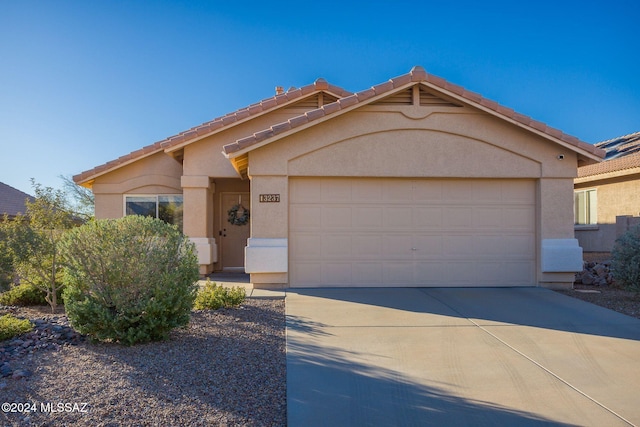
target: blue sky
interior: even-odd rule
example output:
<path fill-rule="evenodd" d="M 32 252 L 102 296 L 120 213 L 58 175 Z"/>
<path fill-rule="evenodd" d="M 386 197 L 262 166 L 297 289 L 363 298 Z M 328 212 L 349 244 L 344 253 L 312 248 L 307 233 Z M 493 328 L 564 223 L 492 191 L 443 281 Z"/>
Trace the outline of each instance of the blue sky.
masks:
<path fill-rule="evenodd" d="M 0 181 L 31 194 L 30 177 L 47 186 L 61 187 L 60 175 L 74 175 L 199 124 L 274 95 L 274 86 L 301 87 L 321 77 L 350 91 L 359 91 L 407 72 L 415 65 L 590 143 L 640 131 L 640 2 L 635 0 L 583 1 L 411 1 L 319 2 L 115 1 L 20 1 L 0 0 Z"/>

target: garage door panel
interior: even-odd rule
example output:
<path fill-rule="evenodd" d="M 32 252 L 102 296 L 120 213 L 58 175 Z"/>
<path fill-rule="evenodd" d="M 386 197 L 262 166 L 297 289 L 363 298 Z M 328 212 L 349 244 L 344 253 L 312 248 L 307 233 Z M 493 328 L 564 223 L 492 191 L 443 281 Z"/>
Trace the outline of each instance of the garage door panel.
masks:
<path fill-rule="evenodd" d="M 315 229 L 319 231 L 322 227 L 322 218 L 320 206 L 312 205 L 297 205 L 290 208 L 291 216 L 290 220 L 292 225 L 296 227 L 291 229 L 295 230 L 308 231 Z"/>
<path fill-rule="evenodd" d="M 442 254 L 444 258 L 469 258 L 474 256 L 477 251 L 473 248 L 472 239 L 466 235 L 449 235 L 443 237 L 443 252 Z"/>
<path fill-rule="evenodd" d="M 383 278 L 386 283 L 402 286 L 409 286 L 415 284 L 415 279 L 413 269 L 413 261 L 396 261 L 394 262 L 384 262 L 383 267 Z"/>
<path fill-rule="evenodd" d="M 471 261 L 444 261 L 445 269 L 445 276 L 449 284 L 453 286 L 471 286 L 475 285 L 484 279 L 478 275 L 475 267 L 477 262 Z"/>
<path fill-rule="evenodd" d="M 393 229 L 406 230 L 412 229 L 413 210 L 410 206 L 397 205 L 395 206 L 387 206 L 384 208 L 383 223 L 382 227 L 389 230 Z"/>
<path fill-rule="evenodd" d="M 382 256 L 383 245 L 382 236 L 373 234 L 371 235 L 366 234 L 362 235 L 355 235 L 352 237 L 353 259 L 370 259 L 379 260 Z"/>
<path fill-rule="evenodd" d="M 380 206 L 354 206 L 353 209 L 352 227 L 357 230 L 364 229 L 362 230 L 374 229 L 378 229 L 383 226 L 384 208 Z"/>
<path fill-rule="evenodd" d="M 352 283 L 352 264 L 343 262 L 328 262 L 323 265 L 322 270 L 323 283 L 331 285 L 347 285 Z"/>
<path fill-rule="evenodd" d="M 322 258 L 325 259 L 346 259 L 351 258 L 353 254 L 352 247 L 352 236 L 348 234 L 326 234 L 322 236 L 321 250 Z"/>
<path fill-rule="evenodd" d="M 421 230 L 440 229 L 443 225 L 443 207 L 425 207 L 419 206 L 414 208 L 413 207 L 412 226 Z"/>
<path fill-rule="evenodd" d="M 499 207 L 475 207 L 473 210 L 473 225 L 478 228 L 482 228 L 484 229 L 489 228 L 493 229 L 502 227 L 504 223 L 502 218 L 503 214 L 503 210 Z"/>
<path fill-rule="evenodd" d="M 530 261 L 515 261 L 511 262 L 506 262 L 500 272 L 504 281 L 504 285 L 511 286 L 526 286 L 531 285 L 529 277 L 535 274 L 535 263 Z"/>
<path fill-rule="evenodd" d="M 473 227 L 472 219 L 473 219 L 472 211 L 469 207 L 459 206 L 446 206 L 444 209 L 444 227 L 454 230 L 471 230 Z"/>
<path fill-rule="evenodd" d="M 409 180 L 385 180 L 381 183 L 383 190 L 383 198 L 385 202 L 394 203 L 409 203 L 413 202 L 413 183 Z"/>
<path fill-rule="evenodd" d="M 291 180 L 289 188 L 291 199 L 303 204 L 310 203 L 322 203 L 321 197 L 322 191 L 323 181 L 314 179 L 298 179 L 296 180 Z"/>
<path fill-rule="evenodd" d="M 322 255 L 321 248 L 322 250 L 322 235 L 320 234 L 301 233 L 292 235 L 290 244 L 292 253 L 298 254 L 297 258 L 302 260 L 309 259 L 314 260 L 321 259 Z"/>
<path fill-rule="evenodd" d="M 290 266 L 290 271 L 291 275 L 290 280 L 298 286 L 318 286 L 323 285 L 321 264 L 317 262 L 296 261 L 296 263 Z"/>
<path fill-rule="evenodd" d="M 440 204 L 442 201 L 443 186 L 441 181 L 427 180 L 421 180 L 417 181 L 414 181 L 413 189 L 414 201 L 423 204 Z"/>
<path fill-rule="evenodd" d="M 503 180 L 501 184 L 503 199 L 504 200 L 510 203 L 516 203 L 535 204 L 535 198 L 536 194 L 532 182 L 525 180 Z"/>
<path fill-rule="evenodd" d="M 534 285 L 536 272 L 536 227 L 535 180 L 465 180 L 325 178 L 311 179 L 292 178 L 290 188 L 290 284 L 294 286 L 501 286 Z"/>
<path fill-rule="evenodd" d="M 383 201 L 383 189 L 378 180 L 358 180 L 356 181 L 352 181 L 352 195 L 354 203 L 379 203 Z"/>
<path fill-rule="evenodd" d="M 504 247 L 505 249 L 502 255 L 506 258 L 511 258 L 530 259 L 532 254 L 535 250 L 535 241 L 533 235 L 524 234 L 522 235 L 507 235 L 502 238 Z"/>
<path fill-rule="evenodd" d="M 474 194 L 472 182 L 464 180 L 447 180 L 442 182 L 442 199 L 443 203 L 451 202 L 452 203 L 466 203 L 471 200 L 473 200 Z"/>
<path fill-rule="evenodd" d="M 383 250 L 383 259 L 398 259 L 400 260 L 405 259 L 413 252 L 411 251 L 413 240 L 411 234 L 389 234 L 383 236 L 382 240 L 383 242 L 382 252 Z"/>
<path fill-rule="evenodd" d="M 445 285 L 445 265 L 440 261 L 417 261 L 414 267 L 416 274 L 416 284 L 419 286 L 441 286 Z"/>
<path fill-rule="evenodd" d="M 349 203 L 352 199 L 352 195 L 351 180 L 326 180 L 322 181 L 321 190 L 321 197 L 320 201 L 324 204 L 343 203 Z"/>
<path fill-rule="evenodd" d="M 340 229 L 351 228 L 352 224 L 352 214 L 351 207 L 333 206 L 324 206 L 321 208 L 322 214 L 322 226 L 324 230 Z"/>
<path fill-rule="evenodd" d="M 383 277 L 383 264 L 379 262 L 370 262 L 366 263 L 362 262 L 354 262 L 352 271 L 353 277 L 353 284 L 355 285 L 372 286 L 384 284 Z"/>
<path fill-rule="evenodd" d="M 422 260 L 429 259 L 441 259 L 444 252 L 443 248 L 444 242 L 444 236 L 437 234 L 418 234 L 413 237 L 413 241 L 416 249 L 414 255 L 414 259 Z"/>
<path fill-rule="evenodd" d="M 524 230 L 531 231 L 531 224 L 535 224 L 535 213 L 530 205 L 526 207 L 507 207 L 502 210 L 502 220 L 503 228 Z"/>

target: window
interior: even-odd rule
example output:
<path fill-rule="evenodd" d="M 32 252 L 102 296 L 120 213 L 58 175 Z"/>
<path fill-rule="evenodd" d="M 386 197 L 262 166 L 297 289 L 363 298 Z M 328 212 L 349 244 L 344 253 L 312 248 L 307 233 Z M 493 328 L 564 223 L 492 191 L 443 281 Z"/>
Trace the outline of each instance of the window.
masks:
<path fill-rule="evenodd" d="M 597 224 L 597 194 L 595 189 L 589 190 L 574 191 L 574 221 L 576 225 L 582 225 Z"/>
<path fill-rule="evenodd" d="M 136 196 L 125 196 L 125 215 L 140 215 L 149 216 L 160 219 L 170 224 L 177 225 L 180 230 L 182 230 L 183 222 L 183 195 L 157 195 L 149 196 L 138 195 Z"/>

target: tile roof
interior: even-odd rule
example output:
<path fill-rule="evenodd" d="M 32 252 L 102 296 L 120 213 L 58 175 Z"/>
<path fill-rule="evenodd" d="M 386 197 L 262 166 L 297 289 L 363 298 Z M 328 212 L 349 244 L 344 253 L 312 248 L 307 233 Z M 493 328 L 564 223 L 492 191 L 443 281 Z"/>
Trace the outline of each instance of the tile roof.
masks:
<path fill-rule="evenodd" d="M 25 213 L 26 209 L 25 200 L 29 199 L 31 201 L 35 200 L 33 197 L 4 183 L 0 182 L 0 216 L 6 213 L 11 217 L 15 216 L 19 213 Z"/>
<path fill-rule="evenodd" d="M 323 91 L 342 98 L 351 95 L 352 93 L 329 83 L 324 78 L 318 78 L 314 83 L 300 88 L 291 87 L 288 91 L 263 100 L 259 102 L 191 128 L 175 135 L 149 145 L 72 177 L 76 183 L 82 183 L 111 170 L 152 154 L 179 146 L 210 135 L 222 129 L 247 119 L 275 109 L 285 104 L 291 103 L 313 94 Z"/>
<path fill-rule="evenodd" d="M 450 96 L 467 102 L 479 108 L 555 140 L 573 147 L 589 154 L 595 158 L 604 157 L 604 152 L 594 146 L 514 111 L 495 102 L 447 81 L 440 77 L 427 73 L 421 66 L 415 66 L 410 72 L 357 93 L 352 93 L 328 83 L 323 79 L 318 79 L 312 84 L 297 89 L 293 87 L 286 92 L 264 100 L 229 114 L 217 118 L 137 150 L 72 177 L 76 183 L 85 183 L 98 176 L 137 160 L 162 151 L 173 151 L 189 143 L 203 138 L 233 125 L 321 91 L 327 92 L 337 96 L 338 100 L 281 123 L 275 124 L 269 128 L 224 146 L 224 153 L 229 157 L 234 157 L 235 153 L 260 143 L 273 137 L 297 128 L 302 128 L 314 121 L 364 105 L 368 100 L 379 97 L 416 82 L 420 82 Z"/>
<path fill-rule="evenodd" d="M 578 168 L 578 178 L 588 177 L 640 167 L 640 131 L 630 134 L 603 141 L 595 144 L 596 147 L 602 149 L 606 152 L 605 161 L 601 163 L 585 166 Z"/>
<path fill-rule="evenodd" d="M 365 90 L 340 99 L 335 102 L 307 112 L 303 115 L 292 118 L 285 122 L 274 125 L 269 128 L 236 141 L 223 147 L 224 153 L 229 157 L 234 157 L 234 153 L 244 150 L 280 134 L 287 132 L 299 127 L 303 127 L 312 122 L 338 113 L 342 110 L 349 110 L 371 98 L 378 97 L 415 82 L 422 82 L 440 91 L 468 102 L 475 106 L 512 121 L 524 127 L 539 132 L 588 153 L 597 158 L 604 158 L 604 151 L 563 132 L 499 104 L 476 93 L 468 91 L 462 87 L 451 83 L 440 77 L 427 73 L 422 66 L 414 66 L 410 72 Z"/>

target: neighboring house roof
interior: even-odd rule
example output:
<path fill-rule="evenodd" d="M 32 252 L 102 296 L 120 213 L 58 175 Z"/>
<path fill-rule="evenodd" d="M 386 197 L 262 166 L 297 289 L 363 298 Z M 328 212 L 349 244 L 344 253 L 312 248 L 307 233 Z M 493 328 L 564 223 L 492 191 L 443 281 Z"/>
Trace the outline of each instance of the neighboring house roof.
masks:
<path fill-rule="evenodd" d="M 421 66 L 416 66 L 408 73 L 355 94 L 328 83 L 323 79 L 317 79 L 313 84 L 297 89 L 292 88 L 288 91 L 187 130 L 72 177 L 76 183 L 90 186 L 95 178 L 130 163 L 162 151 L 169 153 L 175 152 L 184 146 L 251 119 L 320 92 L 324 92 L 333 95 L 337 100 L 261 131 L 224 146 L 224 152 L 227 157 L 234 158 L 275 139 L 306 128 L 316 123 L 352 110 L 409 87 L 417 82 L 448 97 L 484 111 L 575 151 L 591 161 L 600 161 L 604 156 L 604 151 L 563 132 L 499 104 L 434 75 L 428 74 Z"/>
<path fill-rule="evenodd" d="M 640 131 L 630 134 L 603 141 L 595 144 L 596 147 L 602 149 L 606 152 L 605 161 L 601 163 L 585 166 L 578 168 L 578 178 L 583 178 L 619 172 L 630 171 L 636 168 L 640 168 Z"/>
<path fill-rule="evenodd" d="M 298 88 L 291 88 L 286 92 L 266 99 L 246 107 L 204 123 L 190 129 L 147 146 L 99 166 L 74 176 L 73 180 L 79 184 L 84 184 L 95 178 L 121 166 L 162 151 L 174 151 L 183 146 L 209 136 L 215 133 L 229 128 L 234 125 L 239 124 L 247 120 L 269 112 L 285 105 L 294 103 L 303 99 L 321 92 L 332 95 L 336 98 L 348 97 L 352 93 L 330 83 L 319 77 L 313 84 Z"/>
<path fill-rule="evenodd" d="M 567 146 L 593 160 L 598 161 L 604 157 L 604 151 L 565 133 L 501 105 L 476 93 L 468 91 L 462 87 L 451 83 L 444 79 L 428 73 L 421 66 L 415 66 L 410 72 L 365 90 L 337 100 L 337 101 L 275 125 L 223 147 L 226 157 L 234 158 L 256 147 L 261 146 L 276 136 L 283 134 L 289 135 L 295 128 L 306 129 L 310 123 L 319 121 L 327 117 L 336 115 L 375 101 L 414 84 L 418 82 L 445 95 L 499 117 L 562 145 Z"/>
<path fill-rule="evenodd" d="M 25 201 L 28 199 L 33 202 L 35 198 L 6 184 L 0 182 L 0 215 L 8 214 L 9 217 L 15 217 L 18 213 L 26 214 L 26 208 Z"/>

